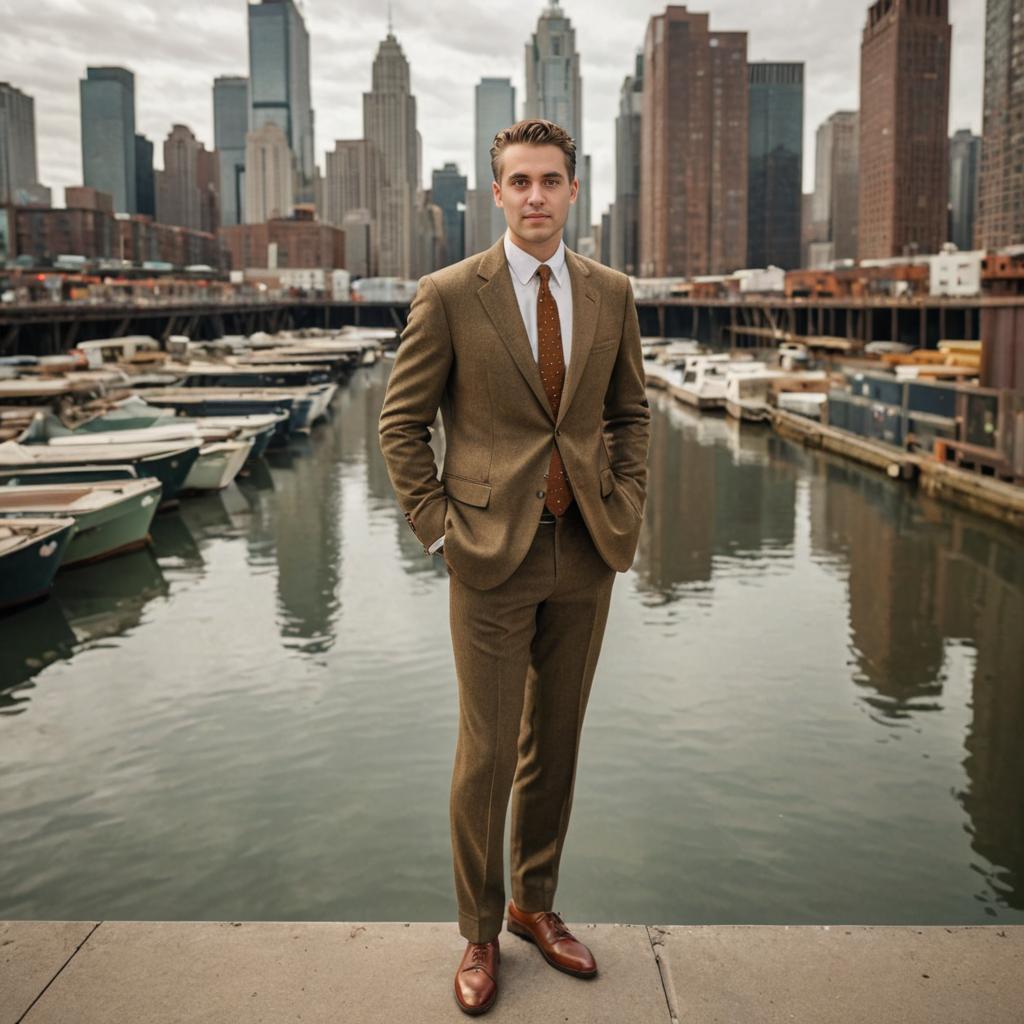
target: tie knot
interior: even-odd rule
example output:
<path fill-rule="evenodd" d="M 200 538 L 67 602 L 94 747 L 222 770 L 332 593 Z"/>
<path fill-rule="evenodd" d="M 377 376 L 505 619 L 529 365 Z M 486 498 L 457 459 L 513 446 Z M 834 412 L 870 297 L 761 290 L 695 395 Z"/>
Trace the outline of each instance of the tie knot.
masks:
<path fill-rule="evenodd" d="M 544 286 L 548 285 L 549 280 L 551 273 L 551 268 L 546 264 L 541 264 L 537 269 L 537 274 L 539 275 L 541 282 Z"/>

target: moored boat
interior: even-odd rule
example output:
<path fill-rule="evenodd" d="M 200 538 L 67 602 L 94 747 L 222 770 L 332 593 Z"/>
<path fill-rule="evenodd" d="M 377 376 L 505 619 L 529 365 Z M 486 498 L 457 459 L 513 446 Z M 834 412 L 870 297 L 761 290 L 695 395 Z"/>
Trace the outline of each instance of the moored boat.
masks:
<path fill-rule="evenodd" d="M 199 442 L 173 441 L 153 444 L 39 445 L 23 445 L 13 442 L 0 443 L 0 479 L 7 483 L 16 481 L 21 470 L 44 470 L 34 482 L 61 482 L 75 479 L 75 471 L 88 466 L 91 472 L 97 467 L 109 466 L 117 469 L 117 476 L 122 478 L 124 465 L 133 466 L 136 476 L 157 478 L 162 483 L 164 502 L 175 499 L 200 452 Z"/>
<path fill-rule="evenodd" d="M 61 565 L 65 567 L 97 560 L 144 546 L 148 541 L 149 528 L 160 502 L 161 485 L 155 478 L 117 481 L 99 481 L 83 484 L 32 485 L 0 488 L 0 517 L 35 518 L 47 517 L 70 518 L 75 521 L 75 529 L 64 552 Z"/>
<path fill-rule="evenodd" d="M 0 518 L 0 610 L 7 610 L 45 596 L 49 591 L 75 527 L 73 518 Z"/>
<path fill-rule="evenodd" d="M 221 490 L 233 481 L 243 466 L 253 446 L 253 438 L 220 441 L 204 445 L 183 486 L 183 491 L 202 491 Z"/>

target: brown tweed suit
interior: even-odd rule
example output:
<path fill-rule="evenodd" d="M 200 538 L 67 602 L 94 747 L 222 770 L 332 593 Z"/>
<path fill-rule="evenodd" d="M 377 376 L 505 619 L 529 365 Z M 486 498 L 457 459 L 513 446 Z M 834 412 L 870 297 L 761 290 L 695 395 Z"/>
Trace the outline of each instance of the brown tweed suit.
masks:
<path fill-rule="evenodd" d="M 572 344 L 557 414 L 553 416 L 518 306 L 501 238 L 488 250 L 421 279 L 389 380 L 379 421 L 380 444 L 398 500 L 425 551 L 440 536 L 449 573 L 450 618 L 461 714 L 449 806 L 460 931 L 468 941 L 486 942 L 500 931 L 504 910 L 503 836 L 509 794 L 513 793 L 512 897 L 522 911 L 551 910 L 571 804 L 583 717 L 602 641 L 615 571 L 627 571 L 635 556 L 645 498 L 650 423 L 637 316 L 628 277 L 566 249 L 573 306 Z M 553 445 L 557 445 L 575 500 L 554 525 L 539 524 Z M 439 480 L 428 435 L 439 408 L 446 435 L 444 466 Z"/>

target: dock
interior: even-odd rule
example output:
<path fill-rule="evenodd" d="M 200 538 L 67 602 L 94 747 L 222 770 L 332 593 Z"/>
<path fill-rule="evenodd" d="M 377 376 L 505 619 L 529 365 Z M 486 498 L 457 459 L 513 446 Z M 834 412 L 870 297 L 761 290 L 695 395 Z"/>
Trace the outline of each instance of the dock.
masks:
<path fill-rule="evenodd" d="M 1019 1024 L 1024 1014 L 1024 926 L 705 926 L 572 923 L 573 932 L 592 948 L 600 974 L 588 982 L 551 969 L 533 946 L 502 930 L 499 997 L 486 1019 L 495 1022 L 556 1022 L 560 1024 L 873 1024 Z M 467 1019 L 454 1002 L 451 984 L 465 943 L 453 923 L 383 923 L 0 921 L 0 1024 L 180 1024 L 301 1021 L 305 1024 L 356 1024 L 401 1021 L 431 1024 Z"/>
<path fill-rule="evenodd" d="M 772 427 L 782 436 L 801 442 L 806 446 L 832 452 L 884 472 L 893 479 L 915 483 L 923 493 L 1017 528 L 1024 528 L 1024 488 L 942 463 L 933 458 L 910 452 L 795 414 L 774 408 L 770 410 Z"/>

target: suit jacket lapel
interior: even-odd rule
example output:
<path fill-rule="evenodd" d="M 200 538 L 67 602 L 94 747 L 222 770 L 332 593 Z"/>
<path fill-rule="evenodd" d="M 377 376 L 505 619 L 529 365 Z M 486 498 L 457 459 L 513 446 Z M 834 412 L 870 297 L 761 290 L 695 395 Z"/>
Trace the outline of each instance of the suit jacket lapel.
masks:
<path fill-rule="evenodd" d="M 478 295 L 488 315 L 526 382 L 549 417 L 554 419 L 543 386 L 537 361 L 534 357 L 516 297 L 505 255 L 503 237 L 481 256 L 477 271 L 479 275 L 488 279 L 478 290 Z"/>
<path fill-rule="evenodd" d="M 556 425 L 563 421 L 580 382 L 593 344 L 597 323 L 599 296 L 589 280 L 590 272 L 575 252 L 566 248 L 565 255 L 569 272 L 573 302 L 573 325 L 570 358 L 562 391 Z"/>
<path fill-rule="evenodd" d="M 478 295 L 490 319 L 526 382 L 547 414 L 554 420 L 519 308 L 506 259 L 503 238 L 482 254 L 477 269 L 478 275 L 485 279 L 478 291 Z M 569 273 L 573 303 L 573 326 L 571 350 L 556 423 L 562 422 L 576 392 L 594 341 L 600 297 L 589 280 L 590 272 L 576 253 L 566 248 L 566 261 Z"/>

